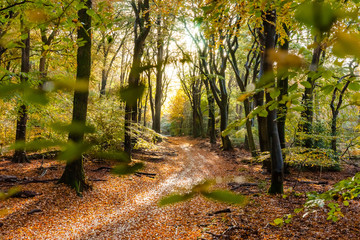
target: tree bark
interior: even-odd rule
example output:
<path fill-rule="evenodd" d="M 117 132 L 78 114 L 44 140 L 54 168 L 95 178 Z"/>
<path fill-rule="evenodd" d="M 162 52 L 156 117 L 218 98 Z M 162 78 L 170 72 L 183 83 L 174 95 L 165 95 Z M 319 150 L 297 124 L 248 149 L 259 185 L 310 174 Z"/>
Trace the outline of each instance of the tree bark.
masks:
<path fill-rule="evenodd" d="M 141 60 L 143 54 L 144 44 L 147 37 L 150 31 L 151 26 L 150 25 L 149 0 L 140 1 L 140 0 L 137 1 L 138 4 L 133 0 L 131 4 L 136 16 L 134 27 L 134 35 L 135 33 L 134 42 L 134 46 L 133 59 L 128 81 L 129 88 L 135 88 L 139 87 L 140 82 Z M 127 101 L 126 103 L 125 112 L 125 135 L 124 148 L 125 152 L 131 156 L 132 148 L 132 144 L 131 131 L 130 127 L 132 123 L 137 123 L 137 104 L 130 105 Z"/>
<path fill-rule="evenodd" d="M 21 71 L 20 80 L 22 84 L 28 80 L 27 74 L 30 72 L 30 30 L 26 27 L 21 19 L 22 35 L 27 35 L 26 39 L 21 40 L 24 46 L 21 50 Z M 26 141 L 27 118 L 28 118 L 27 110 L 27 106 L 25 104 L 21 104 L 18 111 L 18 115 L 16 129 L 16 137 L 15 142 L 17 143 Z M 20 163 L 29 162 L 27 158 L 25 148 L 17 148 L 12 158 L 12 162 L 16 163 Z"/>
<path fill-rule="evenodd" d="M 84 25 L 78 28 L 77 32 L 78 36 L 77 38 L 85 41 L 84 45 L 78 47 L 77 54 L 77 68 L 76 83 L 86 87 L 80 90 L 75 88 L 73 107 L 72 123 L 78 123 L 85 127 L 86 122 L 89 88 L 89 82 L 91 70 L 91 17 L 87 14 L 87 10 L 92 8 L 92 0 L 83 0 L 84 4 L 88 9 L 82 9 L 78 11 L 79 21 Z M 74 160 L 67 162 L 62 176 L 59 181 L 60 183 L 64 183 L 75 189 L 79 194 L 90 187 L 85 178 L 82 154 Z M 82 143 L 84 136 L 84 131 L 80 132 L 74 132 L 70 131 L 69 136 L 69 142 Z"/>
<path fill-rule="evenodd" d="M 283 160 L 281 146 L 278 129 L 277 122 L 277 109 L 270 110 L 268 107 L 267 125 L 268 131 L 268 142 L 270 146 L 271 162 L 271 185 L 269 191 L 270 194 L 274 194 L 283 193 Z M 263 51 L 262 60 L 261 62 L 262 64 L 261 68 L 265 74 L 269 74 L 273 73 L 273 62 L 269 60 L 269 52 L 275 48 L 276 22 L 276 10 L 269 10 L 263 13 L 263 22 L 264 32 L 261 38 L 261 43 Z M 266 92 L 266 98 L 267 104 L 275 99 L 271 99 L 270 93 Z M 274 79 L 271 87 L 275 87 L 275 79 Z"/>
<path fill-rule="evenodd" d="M 313 76 L 309 75 L 307 78 L 307 82 L 309 83 L 310 87 L 306 87 L 304 93 L 302 103 L 305 109 L 305 110 L 301 112 L 301 121 L 299 125 L 298 131 L 306 134 L 303 143 L 306 148 L 313 148 L 313 139 L 310 135 L 312 134 L 313 116 L 314 116 L 313 108 L 314 94 L 315 84 L 315 80 Z M 319 65 L 321 53 L 322 53 L 322 49 L 321 44 L 317 41 L 315 36 L 315 41 L 316 46 L 313 51 L 312 61 L 310 67 L 310 73 L 315 73 L 317 70 Z"/>
<path fill-rule="evenodd" d="M 279 103 L 278 112 L 279 112 L 277 120 L 278 124 L 278 129 L 281 146 L 282 150 L 283 148 L 284 150 L 286 141 L 285 138 L 286 137 L 285 130 L 286 117 L 287 113 L 287 108 L 286 104 Z M 278 87 L 280 91 L 280 97 L 279 95 L 278 100 L 279 102 L 282 100 L 282 96 L 287 96 L 288 94 L 288 83 L 289 79 L 287 75 L 288 73 L 287 69 L 280 69 L 285 72 L 284 73 L 278 77 Z M 288 53 L 289 47 L 289 42 L 288 38 L 284 38 L 284 43 L 280 45 L 280 49 Z M 288 37 L 290 38 L 290 34 L 289 30 L 286 25 L 287 24 L 283 24 L 283 26 L 285 30 Z"/>
<path fill-rule="evenodd" d="M 203 134 L 203 120 L 201 112 L 201 86 L 196 86 L 200 83 L 195 82 L 197 83 L 193 83 L 192 90 L 192 96 L 193 94 L 192 101 L 192 106 L 193 120 L 192 118 L 193 137 L 196 138 L 201 137 Z"/>
<path fill-rule="evenodd" d="M 208 126 L 207 133 L 209 137 L 211 145 L 216 143 L 215 122 L 215 101 L 209 86 L 209 81 L 205 75 L 205 79 L 206 78 L 204 81 L 206 89 L 208 105 Z"/>
<path fill-rule="evenodd" d="M 163 77 L 164 47 L 164 43 L 161 28 L 161 18 L 159 15 L 157 23 L 157 55 L 156 76 L 156 81 L 155 102 L 155 111 L 153 125 L 153 130 L 157 132 L 158 133 L 160 133 L 161 123 L 161 113 L 162 93 Z"/>

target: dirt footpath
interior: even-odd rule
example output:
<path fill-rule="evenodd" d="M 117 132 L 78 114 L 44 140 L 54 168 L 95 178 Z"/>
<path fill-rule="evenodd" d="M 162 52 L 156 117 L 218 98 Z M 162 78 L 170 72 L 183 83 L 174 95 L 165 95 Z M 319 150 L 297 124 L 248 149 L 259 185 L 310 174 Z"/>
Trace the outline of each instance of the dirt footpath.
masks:
<path fill-rule="evenodd" d="M 210 232 L 212 227 L 207 223 L 213 217 L 208 214 L 229 207 L 224 204 L 210 202 L 199 197 L 186 202 L 165 207 L 159 207 L 157 203 L 161 197 L 173 192 L 184 192 L 190 189 L 194 185 L 210 178 L 220 178 L 236 173 L 236 166 L 234 162 L 223 159 L 209 149 L 199 147 L 199 141 L 186 138 L 172 138 L 162 144 L 161 150 L 156 154 L 161 156 L 157 160 L 146 160 L 146 156 L 142 158 L 146 163 L 146 168 L 142 171 L 156 174 L 155 178 L 144 176 L 138 176 L 116 177 L 105 171 L 96 171 L 101 165 L 94 163 L 86 163 L 87 174 L 94 187 L 92 191 L 86 192 L 82 198 L 77 197 L 73 191 L 64 186 L 51 183 L 33 183 L 24 185 L 23 189 L 37 192 L 41 195 L 28 199 L 9 199 L 1 203 L 1 209 L 8 209 L 0 221 L 4 224 L 1 228 L 0 239 L 195 239 L 200 238 L 209 239 L 213 237 Z M 41 161 L 34 161 L 30 164 L 25 164 L 15 169 L 13 165 L 1 161 L 0 175 L 13 175 L 30 178 L 32 177 L 41 178 L 35 173 Z M 62 165 L 55 161 L 48 161 L 45 166 L 54 168 L 42 177 L 46 179 L 59 177 L 63 169 Z M 34 209 L 39 209 L 42 211 L 31 214 L 27 214 Z M 169 150 L 174 154 L 167 154 Z M 224 220 L 224 225 L 229 223 Z"/>

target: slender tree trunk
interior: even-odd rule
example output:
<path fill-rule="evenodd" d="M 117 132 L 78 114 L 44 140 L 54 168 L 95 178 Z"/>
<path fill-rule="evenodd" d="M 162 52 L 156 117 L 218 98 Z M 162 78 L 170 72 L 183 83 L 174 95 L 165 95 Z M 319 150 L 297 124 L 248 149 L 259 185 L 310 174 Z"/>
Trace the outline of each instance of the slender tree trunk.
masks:
<path fill-rule="evenodd" d="M 148 82 L 149 90 L 149 100 L 151 113 L 152 125 L 153 130 L 154 128 L 154 120 L 155 116 L 154 103 L 152 92 L 151 75 L 151 70 L 148 70 L 147 73 Z"/>
<path fill-rule="evenodd" d="M 82 9 L 78 11 L 79 21 L 84 25 L 78 28 L 77 35 L 78 33 L 78 39 L 82 39 L 85 41 L 84 45 L 78 47 L 77 54 L 77 70 L 76 83 L 86 87 L 80 90 L 75 89 L 73 107 L 72 123 L 78 123 L 85 127 L 87 114 L 87 110 L 89 90 L 89 82 L 91 70 L 91 17 L 87 14 L 87 10 L 92 8 L 92 0 L 83 0 L 84 4 L 88 9 Z M 66 166 L 62 176 L 59 181 L 60 183 L 64 183 L 76 189 L 77 193 L 79 194 L 90 187 L 87 183 L 85 177 L 82 154 L 73 160 L 66 163 Z M 80 132 L 74 132 L 70 131 L 69 136 L 69 141 L 76 143 L 82 143 L 84 136 L 84 131 Z"/>
<path fill-rule="evenodd" d="M 205 79 L 204 81 L 206 89 L 208 104 L 208 128 L 207 132 L 210 140 L 211 145 L 216 143 L 215 122 L 215 101 L 211 91 L 210 88 L 209 84 L 208 79 Z"/>
<path fill-rule="evenodd" d="M 221 115 L 220 124 L 220 128 L 221 132 L 225 130 L 227 128 L 228 120 L 228 105 L 227 100 L 226 98 L 226 103 L 223 103 L 223 105 L 220 109 L 220 117 Z M 233 149 L 231 141 L 228 135 L 224 136 L 221 136 L 223 148 L 223 150 L 227 151 Z M 224 99 L 223 102 L 225 101 Z"/>
<path fill-rule="evenodd" d="M 107 80 L 107 76 L 105 66 L 104 67 L 102 70 L 102 77 L 100 91 L 100 97 L 101 97 L 105 96 L 106 90 Z"/>
<path fill-rule="evenodd" d="M 333 113 L 333 116 L 331 122 L 331 134 L 332 138 L 331 143 L 331 148 L 334 152 L 335 156 L 337 152 L 337 113 Z"/>
<path fill-rule="evenodd" d="M 313 139 L 310 135 L 312 134 L 313 116 L 314 116 L 313 105 L 314 98 L 315 80 L 310 74 L 306 80 L 310 86 L 305 88 L 305 91 L 303 97 L 303 105 L 305 110 L 301 112 L 301 122 L 299 126 L 299 132 L 302 132 L 306 134 L 304 141 L 304 146 L 307 148 L 313 148 Z M 319 65 L 321 53 L 322 51 L 321 44 L 317 42 L 315 37 L 316 48 L 314 48 L 312 60 L 310 67 L 310 72 L 313 73 L 317 71 Z"/>
<path fill-rule="evenodd" d="M 283 104 L 284 103 L 279 103 L 278 113 L 279 112 L 277 120 L 278 124 L 279 138 L 280 138 L 281 148 L 284 149 L 285 147 L 286 140 L 285 139 L 286 135 L 285 134 L 285 126 L 287 111 L 287 107 L 285 103 Z M 278 81 L 278 87 L 280 91 L 280 96 L 278 97 L 278 101 L 280 102 L 282 97 L 283 96 L 287 96 L 288 94 L 288 80 L 289 80 L 287 75 L 288 73 L 287 69 L 282 70 L 285 71 L 283 75 L 279 76 Z M 280 45 L 280 49 L 286 52 L 288 52 L 289 48 L 289 41 L 286 37 L 284 40 L 284 44 Z M 289 37 L 290 37 L 290 33 L 286 25 L 284 23 L 283 26 L 288 36 Z"/>
<path fill-rule="evenodd" d="M 246 141 L 250 151 L 253 157 L 257 156 L 256 155 L 256 148 L 254 139 L 252 131 L 252 127 L 251 120 L 247 119 L 246 123 L 247 137 Z M 251 110 L 250 105 L 250 103 L 248 99 L 247 98 L 244 102 L 244 106 L 245 114 L 247 117 Z"/>
<path fill-rule="evenodd" d="M 200 107 L 201 101 L 201 90 L 197 87 L 195 83 L 194 83 L 192 87 L 192 97 L 193 101 L 192 106 L 192 121 L 193 137 L 196 138 L 201 137 L 203 134 L 203 128 L 201 110 L 201 105 Z"/>
<path fill-rule="evenodd" d="M 128 81 L 129 85 L 128 87 L 134 89 L 138 88 L 140 83 L 141 63 L 141 59 L 143 54 L 144 44 L 147 37 L 150 31 L 151 27 L 150 23 L 149 6 L 149 0 L 142 1 L 138 0 L 136 5 L 136 1 L 132 1 L 132 6 L 136 16 L 136 22 L 134 26 L 134 34 L 135 32 L 133 59 Z M 130 127 L 132 123 L 137 123 L 137 104 L 130 105 L 127 101 L 126 103 L 125 112 L 125 135 L 124 148 L 125 152 L 131 156 L 132 148 L 132 144 L 131 131 Z"/>
<path fill-rule="evenodd" d="M 269 139 L 268 134 L 267 118 L 258 115 L 257 117 L 258 127 L 259 143 L 261 152 L 265 152 L 270 150 L 270 146 L 268 140 Z M 260 92 L 254 95 L 255 104 L 259 107 L 264 105 L 264 91 L 260 91 Z"/>
<path fill-rule="evenodd" d="M 160 133 L 161 123 L 161 111 L 162 95 L 163 75 L 164 47 L 164 43 L 162 38 L 161 23 L 161 17 L 158 17 L 157 26 L 157 56 L 156 77 L 156 84 L 155 101 L 155 105 L 154 126 L 153 130 L 157 132 L 158 133 Z"/>
<path fill-rule="evenodd" d="M 143 126 L 146 127 L 147 125 L 147 120 L 146 116 L 147 110 L 147 103 L 149 94 L 149 90 L 146 96 L 144 107 L 143 118 Z"/>
<path fill-rule="evenodd" d="M 280 140 L 279 135 L 277 123 L 277 109 L 270 110 L 268 107 L 267 125 L 268 131 L 268 142 L 270 146 L 271 160 L 271 185 L 269 191 L 270 194 L 274 194 L 283 193 L 283 159 Z M 261 38 L 261 43 L 263 51 L 262 62 L 261 68 L 265 74 L 271 74 L 273 71 L 273 62 L 269 60 L 269 52 L 275 48 L 275 40 L 276 30 L 275 32 L 276 24 L 276 10 L 269 10 L 263 13 L 263 19 L 264 32 Z M 270 93 L 266 93 L 266 102 L 268 103 L 274 100 L 270 97 Z M 275 87 L 275 79 L 274 80 L 274 85 L 271 87 Z"/>
<path fill-rule="evenodd" d="M 27 75 L 30 71 L 30 30 L 25 27 L 23 22 L 21 19 L 22 35 L 27 35 L 26 39 L 21 40 L 24 46 L 21 50 L 22 55 L 21 56 L 21 72 L 20 81 L 23 83 L 27 81 Z M 21 104 L 18 111 L 18 115 L 16 129 L 16 137 L 15 142 L 17 143 L 26 141 L 26 136 L 27 120 L 28 116 L 27 111 L 27 107 L 25 104 Z M 23 148 L 16 149 L 12 159 L 12 162 L 16 163 L 20 163 L 29 162 L 27 158 L 25 149 Z"/>

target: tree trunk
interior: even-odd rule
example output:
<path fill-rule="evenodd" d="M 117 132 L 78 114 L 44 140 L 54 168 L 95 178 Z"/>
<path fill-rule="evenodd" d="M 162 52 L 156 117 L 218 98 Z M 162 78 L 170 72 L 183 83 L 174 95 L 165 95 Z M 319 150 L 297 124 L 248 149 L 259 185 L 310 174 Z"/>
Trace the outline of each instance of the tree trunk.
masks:
<path fill-rule="evenodd" d="M 227 128 L 228 118 L 228 107 L 227 100 L 226 98 L 226 103 L 223 103 L 223 105 L 220 109 L 220 117 L 221 115 L 220 124 L 220 128 L 221 132 L 225 130 Z M 228 151 L 233 149 L 231 141 L 228 135 L 224 136 L 221 136 L 222 142 L 222 146 L 223 150 Z"/>
<path fill-rule="evenodd" d="M 278 113 L 279 112 L 277 120 L 278 124 L 278 129 L 281 146 L 282 150 L 283 148 L 284 150 L 286 141 L 285 140 L 285 126 L 287 111 L 287 107 L 285 103 L 283 104 L 284 103 L 279 103 Z M 280 91 L 280 96 L 278 97 L 278 101 L 280 102 L 282 97 L 283 96 L 287 96 L 288 94 L 288 79 L 289 81 L 287 74 L 288 74 L 288 70 L 287 69 L 283 69 L 284 72 L 282 76 L 281 74 L 278 79 L 278 87 Z M 284 40 L 284 44 L 280 45 L 280 49 L 286 52 L 287 53 L 289 49 L 289 41 L 286 37 Z M 290 33 L 285 23 L 283 26 L 288 36 L 289 37 L 290 37 Z"/>
<path fill-rule="evenodd" d="M 337 113 L 333 113 L 332 119 L 331 122 L 331 134 L 332 138 L 331 143 L 331 148 L 336 156 L 337 152 L 337 136 L 336 138 L 337 132 Z"/>
<path fill-rule="evenodd" d="M 247 140 L 247 145 L 253 157 L 257 156 L 256 155 L 256 150 L 255 143 L 252 131 L 252 127 L 251 120 L 247 119 L 246 124 L 247 135 L 246 142 Z M 247 98 L 244 102 L 244 106 L 245 114 L 247 117 L 251 110 L 250 107 L 250 103 L 248 99 Z"/>
<path fill-rule="evenodd" d="M 27 35 L 26 39 L 21 40 L 24 46 L 21 50 L 22 55 L 21 56 L 21 72 L 20 81 L 23 83 L 27 81 L 27 75 L 30 71 L 30 30 L 25 27 L 21 19 L 22 35 Z M 18 115 L 16 129 L 16 137 L 15 142 L 17 143 L 26 141 L 26 137 L 27 119 L 28 115 L 27 114 L 27 106 L 23 103 L 18 110 Z M 16 163 L 20 163 L 29 162 L 27 158 L 25 148 L 17 148 L 12 158 L 12 162 Z"/>
<path fill-rule="evenodd" d="M 276 109 L 275 109 L 269 112 L 268 118 L 269 133 L 269 135 L 271 146 L 271 185 L 269 190 L 267 191 L 271 194 L 274 194 L 283 193 L 283 176 L 284 166 L 282 153 L 280 140 L 277 125 L 276 119 L 277 117 Z"/>
<path fill-rule="evenodd" d="M 192 87 L 192 97 L 193 101 L 192 108 L 192 121 L 193 137 L 196 138 L 201 137 L 203 134 L 203 127 L 202 120 L 203 122 L 201 111 L 201 91 L 196 85 L 196 83 L 194 83 Z"/>
<path fill-rule="evenodd" d="M 75 89 L 73 107 L 72 123 L 78 123 L 85 127 L 86 122 L 89 88 L 89 82 L 91 70 L 91 17 L 87 14 L 87 10 L 92 8 L 92 0 L 83 0 L 84 4 L 88 9 L 82 9 L 78 11 L 79 21 L 84 25 L 78 28 L 77 35 L 78 33 L 78 39 L 82 39 L 85 41 L 84 45 L 78 47 L 77 54 L 77 70 L 76 83 L 86 87 L 80 90 Z M 85 177 L 82 154 L 73 160 L 66 163 L 65 171 L 59 181 L 60 183 L 64 183 L 74 188 L 77 192 L 79 194 L 90 187 L 87 183 Z M 84 131 L 80 132 L 74 132 L 70 131 L 69 136 L 69 141 L 76 143 L 82 143 L 84 136 Z"/>
<path fill-rule="evenodd" d="M 304 146 L 307 148 L 313 148 L 313 139 L 310 135 L 312 134 L 313 116 L 314 115 L 313 108 L 313 103 L 314 95 L 313 95 L 315 87 L 315 79 L 309 75 L 307 81 L 310 86 L 305 88 L 302 102 L 305 110 L 301 112 L 301 120 L 298 131 L 306 134 L 304 141 Z M 315 37 L 315 44 L 317 44 L 313 52 L 312 61 L 310 67 L 310 73 L 313 73 L 317 71 L 319 65 L 322 49 L 320 43 L 317 42 Z"/>
<path fill-rule="evenodd" d="M 257 117 L 258 125 L 258 130 L 259 140 L 260 150 L 261 152 L 265 152 L 270 150 L 270 146 L 268 140 L 269 139 L 268 134 L 267 118 L 266 117 L 262 117 L 258 115 Z M 264 91 L 260 91 L 260 92 L 254 95 L 255 104 L 259 107 L 264 105 Z"/>
<path fill-rule="evenodd" d="M 277 122 L 277 109 L 271 110 L 268 108 L 267 124 L 268 132 L 268 142 L 270 146 L 271 162 L 271 186 L 268 192 L 271 194 L 283 193 L 283 160 L 281 146 L 278 129 Z M 264 32 L 260 42 L 262 46 L 263 52 L 261 64 L 262 63 L 261 68 L 265 74 L 273 74 L 273 62 L 269 60 L 269 52 L 275 48 L 276 20 L 276 10 L 269 10 L 263 13 L 263 19 Z M 274 100 L 270 97 L 270 93 L 266 93 L 266 103 L 268 103 Z M 271 87 L 275 87 L 275 79 L 274 79 Z"/>
<path fill-rule="evenodd" d="M 156 76 L 156 82 L 155 103 L 155 111 L 153 129 L 155 131 L 160 134 L 161 122 L 161 111 L 162 95 L 163 75 L 164 47 L 164 43 L 162 38 L 161 23 L 161 17 L 158 17 L 157 26 L 157 55 Z"/>
<path fill-rule="evenodd" d="M 151 25 L 150 26 L 149 4 L 149 0 L 139 1 L 137 6 L 135 2 L 136 1 L 132 1 L 132 6 L 136 16 L 136 21 L 134 27 L 134 32 L 135 36 L 134 41 L 134 46 L 133 59 L 128 81 L 129 85 L 129 88 L 133 88 L 135 89 L 139 87 L 140 80 L 141 64 L 141 60 L 143 52 L 144 46 L 145 41 L 150 31 Z M 132 123 L 137 123 L 137 104 L 130 105 L 127 101 L 126 103 L 125 112 L 125 135 L 124 148 L 125 152 L 131 156 L 132 148 L 132 144 L 131 131 L 130 127 Z M 141 30 L 138 33 L 138 28 Z"/>
<path fill-rule="evenodd" d="M 100 97 L 101 97 L 105 96 L 106 90 L 107 80 L 107 76 L 105 66 L 104 67 L 102 70 L 102 77 L 101 84 L 100 93 Z"/>
<path fill-rule="evenodd" d="M 216 143 L 215 122 L 215 101 L 213 96 L 211 92 L 209 84 L 208 79 L 205 79 L 204 81 L 206 89 L 208 104 L 208 128 L 207 132 L 210 140 L 211 145 Z"/>

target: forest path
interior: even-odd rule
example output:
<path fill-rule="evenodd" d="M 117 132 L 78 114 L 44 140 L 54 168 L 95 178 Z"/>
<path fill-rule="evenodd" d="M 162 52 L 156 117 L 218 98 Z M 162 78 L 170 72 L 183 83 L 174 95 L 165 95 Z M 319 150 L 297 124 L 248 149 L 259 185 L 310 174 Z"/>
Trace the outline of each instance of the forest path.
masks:
<path fill-rule="evenodd" d="M 23 190 L 33 191 L 40 194 L 32 198 L 22 199 L 8 199 L 0 203 L 0 209 L 6 209 L 6 213 L 0 216 L 0 239 L 138 239 L 211 239 L 211 235 L 205 232 L 211 230 L 211 217 L 207 214 L 229 207 L 224 204 L 211 202 L 198 196 L 189 201 L 164 207 L 159 207 L 158 202 L 162 197 L 174 192 L 186 192 L 194 185 L 210 178 L 218 178 L 236 174 L 241 175 L 237 171 L 238 165 L 233 158 L 223 158 L 214 151 L 210 151 L 210 146 L 203 140 L 197 140 L 185 137 L 170 138 L 161 143 L 159 149 L 154 151 L 135 153 L 134 159 L 141 159 L 145 161 L 146 168 L 140 171 L 156 174 L 155 178 L 132 175 L 121 177 L 110 174 L 107 169 L 113 165 L 107 162 L 86 161 L 85 168 L 88 177 L 93 186 L 93 190 L 85 192 L 81 198 L 75 195 L 75 191 L 61 184 L 47 183 L 30 183 L 22 186 Z M 65 165 L 55 160 L 47 160 L 43 164 L 41 160 L 33 160 L 30 164 L 14 165 L 7 161 L 0 162 L 0 175 L 13 175 L 21 179 L 38 179 L 42 180 L 60 178 Z M 39 166 L 49 169 L 44 176 L 39 176 Z M 8 184 L 0 187 L 5 189 L 12 186 Z M 32 214 L 28 213 L 36 209 L 41 210 Z"/>
<path fill-rule="evenodd" d="M 192 217 L 201 213 L 205 214 L 210 212 L 214 206 L 208 202 L 204 205 L 204 200 L 199 199 L 171 206 L 163 207 L 159 207 L 157 203 L 161 197 L 177 190 L 183 192 L 206 179 L 218 177 L 224 175 L 224 161 L 215 153 L 199 147 L 198 141 L 185 138 L 171 138 L 165 146 L 173 149 L 177 152 L 177 156 L 171 157 L 166 157 L 164 166 L 158 169 L 160 171 L 157 184 L 144 191 L 128 197 L 129 201 L 125 202 L 123 207 L 117 209 L 117 215 L 121 218 L 116 218 L 111 223 L 97 229 L 94 233 L 81 236 L 81 239 L 175 239 L 196 238 L 201 229 L 201 223 L 196 223 Z"/>

